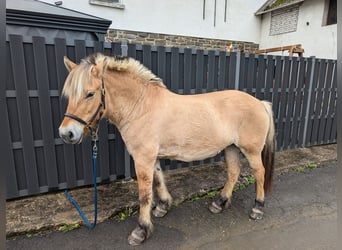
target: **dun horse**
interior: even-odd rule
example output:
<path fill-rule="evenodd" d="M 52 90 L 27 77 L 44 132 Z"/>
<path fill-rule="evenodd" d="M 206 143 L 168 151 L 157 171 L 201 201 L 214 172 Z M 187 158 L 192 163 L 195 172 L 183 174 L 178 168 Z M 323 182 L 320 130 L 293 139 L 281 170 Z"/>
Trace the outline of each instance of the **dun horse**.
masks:
<path fill-rule="evenodd" d="M 274 125 L 271 104 L 265 101 L 261 101 L 243 92 L 232 90 L 193 95 L 180 95 L 170 92 L 159 78 L 137 61 L 131 58 L 115 56 L 111 57 L 98 53 L 84 59 L 77 65 L 65 57 L 64 62 L 69 72 L 63 90 L 63 95 L 69 100 L 65 116 L 59 128 L 60 137 L 67 143 L 75 144 L 79 143 L 92 131 L 96 130 L 99 120 L 105 118 L 114 124 L 120 132 L 129 152 L 134 159 L 138 185 L 140 208 L 138 224 L 128 237 L 129 244 L 138 245 L 151 236 L 153 226 L 151 222 L 151 209 L 154 216 L 161 217 L 165 216 L 172 203 L 172 198 L 165 184 L 159 160 L 164 158 L 185 161 L 201 160 L 214 156 L 223 150 L 227 167 L 228 179 L 218 198 L 208 207 L 212 213 L 219 213 L 230 204 L 233 188 L 238 178 L 240 172 L 239 151 L 244 154 L 253 170 L 256 182 L 256 200 L 250 214 L 251 219 L 262 219 L 265 193 L 270 190 L 273 170 L 274 148 Z M 152 184 L 155 184 L 158 200 L 152 210 L 153 196 Z"/>

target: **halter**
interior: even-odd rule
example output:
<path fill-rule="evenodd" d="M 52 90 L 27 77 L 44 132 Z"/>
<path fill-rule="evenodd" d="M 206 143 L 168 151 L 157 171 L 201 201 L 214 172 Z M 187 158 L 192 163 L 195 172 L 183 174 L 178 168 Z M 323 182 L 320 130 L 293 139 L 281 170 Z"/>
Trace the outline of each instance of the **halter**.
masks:
<path fill-rule="evenodd" d="M 97 137 L 98 125 L 98 123 L 102 116 L 103 112 L 103 111 L 106 107 L 105 106 L 105 94 L 104 81 L 102 76 L 101 93 L 101 101 L 98 107 L 93 115 L 88 122 L 87 122 L 81 118 L 73 114 L 67 113 L 64 114 L 65 117 L 68 117 L 75 120 L 84 125 L 90 130 L 92 138 L 93 136 L 94 138 L 93 139 Z M 96 118 L 98 114 L 100 114 L 100 118 L 96 121 L 95 127 L 92 127 L 91 125 L 94 121 Z M 102 111 L 101 109 L 102 107 Z"/>

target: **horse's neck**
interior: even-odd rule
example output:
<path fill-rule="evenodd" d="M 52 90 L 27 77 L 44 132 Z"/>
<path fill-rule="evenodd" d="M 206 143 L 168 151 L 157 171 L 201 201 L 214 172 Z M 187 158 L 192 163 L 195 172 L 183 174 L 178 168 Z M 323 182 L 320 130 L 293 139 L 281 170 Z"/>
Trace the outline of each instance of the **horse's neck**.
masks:
<path fill-rule="evenodd" d="M 124 126 L 131 120 L 136 118 L 142 112 L 140 104 L 144 98 L 148 85 L 143 83 L 139 82 L 141 80 L 134 79 L 132 76 L 118 72 L 119 73 L 114 73 L 109 76 L 106 86 L 106 94 L 108 100 L 106 104 L 106 108 L 107 110 L 106 115 L 109 120 L 120 130 Z"/>

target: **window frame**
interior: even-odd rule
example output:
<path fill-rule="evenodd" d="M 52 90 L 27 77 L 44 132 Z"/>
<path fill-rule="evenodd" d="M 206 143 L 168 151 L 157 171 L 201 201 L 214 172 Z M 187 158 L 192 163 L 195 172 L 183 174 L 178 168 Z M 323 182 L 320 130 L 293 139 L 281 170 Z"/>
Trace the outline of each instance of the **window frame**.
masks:
<path fill-rule="evenodd" d="M 331 1 L 335 1 L 336 5 L 337 6 L 337 0 L 325 0 L 324 7 L 322 23 L 322 26 L 327 26 L 337 24 L 337 7 L 335 9 L 335 15 L 336 19 L 335 22 L 331 22 L 331 20 L 330 16 L 332 15 L 331 10 Z"/>

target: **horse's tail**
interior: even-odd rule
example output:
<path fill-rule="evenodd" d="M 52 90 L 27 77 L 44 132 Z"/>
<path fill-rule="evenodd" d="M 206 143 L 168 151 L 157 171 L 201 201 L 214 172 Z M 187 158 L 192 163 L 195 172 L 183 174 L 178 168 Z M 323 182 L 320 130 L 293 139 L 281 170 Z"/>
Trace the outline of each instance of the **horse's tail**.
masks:
<path fill-rule="evenodd" d="M 263 103 L 269 118 L 269 127 L 264 147 L 262 151 L 262 161 L 265 168 L 265 174 L 264 187 L 265 193 L 271 192 L 273 174 L 274 170 L 274 166 L 275 144 L 275 132 L 274 121 L 273 117 L 272 104 L 271 103 L 266 101 L 262 101 L 262 103 Z"/>

